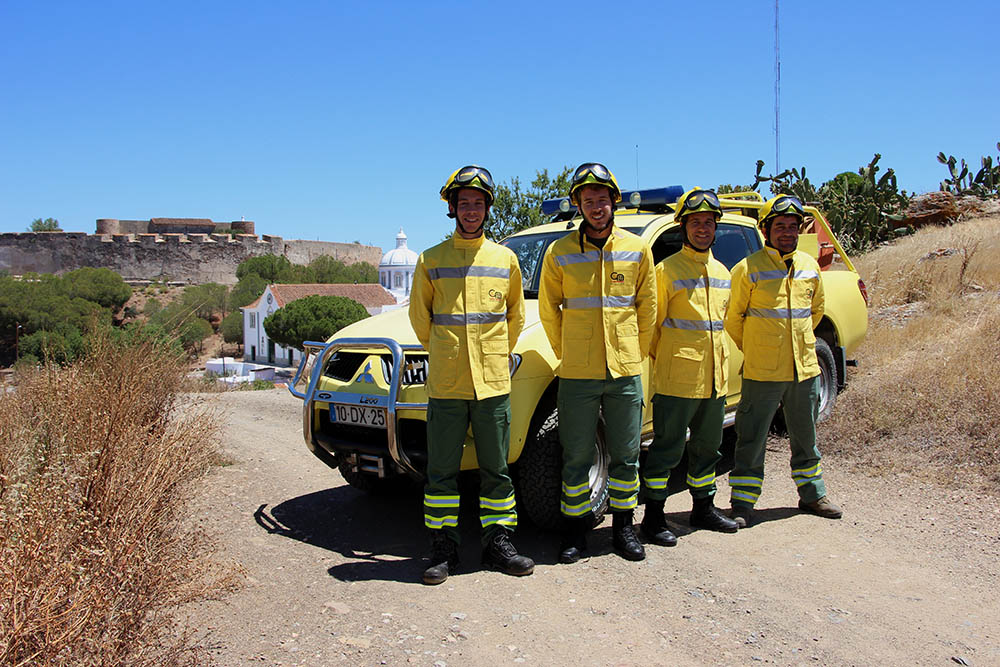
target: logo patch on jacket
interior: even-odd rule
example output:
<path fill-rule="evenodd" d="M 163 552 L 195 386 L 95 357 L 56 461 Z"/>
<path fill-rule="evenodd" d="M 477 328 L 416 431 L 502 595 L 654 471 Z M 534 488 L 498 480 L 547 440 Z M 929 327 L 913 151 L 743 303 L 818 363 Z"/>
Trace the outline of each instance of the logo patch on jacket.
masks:
<path fill-rule="evenodd" d="M 504 297 L 503 292 L 495 289 L 491 289 L 488 291 L 488 295 L 491 300 L 498 301 L 502 301 Z"/>
<path fill-rule="evenodd" d="M 610 278 L 611 282 L 616 283 L 624 283 L 625 277 L 623 273 L 612 271 L 610 274 Z"/>

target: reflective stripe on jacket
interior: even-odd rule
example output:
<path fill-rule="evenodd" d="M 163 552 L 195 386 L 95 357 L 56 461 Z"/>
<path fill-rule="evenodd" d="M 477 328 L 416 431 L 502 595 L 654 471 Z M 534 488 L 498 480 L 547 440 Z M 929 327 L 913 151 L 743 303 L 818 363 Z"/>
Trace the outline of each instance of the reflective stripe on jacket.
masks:
<path fill-rule="evenodd" d="M 539 313 L 542 324 L 556 357 L 560 360 L 558 377 L 572 379 L 604 379 L 608 370 L 613 378 L 640 375 L 642 362 L 648 353 L 656 318 L 655 278 L 651 250 L 640 237 L 614 226 L 602 250 L 586 239 L 581 245 L 580 231 L 571 231 L 548 247 L 543 261 L 539 297 Z"/>
<path fill-rule="evenodd" d="M 510 393 L 509 353 L 513 350 L 524 323 L 522 276 L 516 257 L 510 250 L 484 238 L 464 239 L 457 234 L 422 253 L 417 262 L 410 295 L 409 318 L 417 337 L 429 354 L 426 388 L 428 396 L 433 398 L 480 399 Z"/>
<path fill-rule="evenodd" d="M 744 259 L 733 268 L 731 298 L 725 321 L 725 328 L 745 355 L 743 376 L 747 379 L 763 381 L 801 381 L 819 375 L 820 371 L 816 356 L 814 328 L 821 321 L 824 311 L 824 292 L 817 262 L 805 252 L 797 251 L 783 256 L 774 248 L 766 247 Z M 790 269 L 784 262 L 790 257 L 793 261 Z"/>
<path fill-rule="evenodd" d="M 711 251 L 701 252 L 684 245 L 681 250 L 663 260 L 656 268 L 657 296 L 657 326 L 653 334 L 651 354 L 654 359 L 653 392 L 659 394 L 691 399 L 710 398 L 714 387 L 716 396 L 726 396 L 728 389 L 728 345 L 725 340 L 724 317 L 730 294 L 730 274 L 724 265 L 713 257 Z"/>

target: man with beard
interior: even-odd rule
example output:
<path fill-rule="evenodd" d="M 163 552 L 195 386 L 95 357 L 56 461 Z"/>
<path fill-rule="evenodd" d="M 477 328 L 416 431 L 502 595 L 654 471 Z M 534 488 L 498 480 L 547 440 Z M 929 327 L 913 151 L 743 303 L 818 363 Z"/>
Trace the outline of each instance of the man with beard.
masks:
<path fill-rule="evenodd" d="M 678 540 L 668 527 L 663 512 L 670 475 L 683 457 L 689 427 L 687 485 L 693 499 L 690 526 L 731 533 L 739 530 L 736 522 L 720 513 L 714 505 L 716 467 L 719 461 L 728 384 L 728 348 L 723 329 L 725 311 L 730 292 L 730 274 L 724 265 L 713 257 L 711 249 L 722 210 L 715 191 L 696 188 L 685 193 L 677 203 L 674 218 L 679 222 L 683 245 L 681 250 L 663 260 L 656 268 L 657 296 L 657 320 L 650 355 L 654 359 L 653 406 L 654 441 L 648 451 L 643 474 L 645 510 L 641 528 L 648 541 L 661 546 L 674 546 Z"/>
<path fill-rule="evenodd" d="M 779 195 L 767 201 L 760 211 L 760 226 L 766 246 L 733 267 L 731 299 L 724 326 L 745 356 L 741 399 L 736 416 L 737 439 L 734 468 L 730 476 L 732 515 L 741 528 L 754 524 L 754 509 L 763 485 L 766 435 L 778 406 L 782 405 L 790 441 L 792 478 L 798 489 L 800 509 L 826 518 L 839 519 L 843 511 L 827 498 L 816 440 L 815 424 L 820 370 L 816 355 L 814 329 L 824 314 L 824 292 L 817 262 L 808 254 L 796 249 L 805 211 L 802 201 L 792 195 Z"/>
<path fill-rule="evenodd" d="M 425 525 L 432 533 L 431 563 L 422 576 L 428 586 L 443 583 L 458 564 L 459 472 L 467 430 L 471 424 L 480 476 L 479 507 L 484 564 L 515 576 L 531 575 L 534 561 L 517 553 L 509 538 L 517 524 L 514 491 L 508 472 L 510 405 L 509 357 L 524 324 L 524 309 L 521 272 L 515 255 L 508 249 L 484 238 L 483 227 L 494 199 L 494 183 L 489 171 L 471 164 L 454 172 L 440 191 L 441 199 L 448 202 L 448 216 L 457 220 L 453 236 L 421 254 L 416 265 L 408 312 L 414 332 L 428 353 L 427 408 L 428 463 L 424 500 Z"/>
<path fill-rule="evenodd" d="M 609 504 L 613 519 L 612 533 L 615 551 L 628 560 L 642 560 L 646 555 L 632 524 L 639 489 L 638 466 L 643 398 L 640 373 L 652 337 L 656 312 L 655 278 L 651 250 L 641 238 L 614 225 L 614 209 L 622 194 L 612 173 L 601 163 L 583 163 L 573 174 L 569 196 L 584 218 L 578 231 L 571 231 L 548 247 L 543 262 L 539 299 L 539 316 L 558 361 L 558 394 L 559 432 L 563 453 L 561 512 L 564 522 L 560 562 L 576 563 L 586 551 L 586 534 L 593 526 L 589 472 L 593 463 L 599 414 L 603 414 L 609 458 Z"/>

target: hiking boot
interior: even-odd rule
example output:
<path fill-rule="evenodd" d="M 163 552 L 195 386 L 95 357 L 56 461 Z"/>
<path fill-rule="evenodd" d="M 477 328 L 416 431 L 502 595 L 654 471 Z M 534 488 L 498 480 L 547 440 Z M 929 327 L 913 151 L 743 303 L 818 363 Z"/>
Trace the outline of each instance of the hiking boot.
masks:
<path fill-rule="evenodd" d="M 669 529 L 663 511 L 664 501 L 646 501 L 645 506 L 644 516 L 640 526 L 641 531 L 649 542 L 656 545 L 669 547 L 677 545 L 677 538 Z"/>
<path fill-rule="evenodd" d="M 689 518 L 690 526 L 726 533 L 736 533 L 739 528 L 738 522 L 725 516 L 714 506 L 712 495 L 704 498 L 693 498 L 693 507 Z"/>
<path fill-rule="evenodd" d="M 737 525 L 738 529 L 742 529 L 750 527 L 755 523 L 754 516 L 754 511 L 753 506 L 738 504 L 732 506 L 730 513 L 731 518 Z"/>
<path fill-rule="evenodd" d="M 560 563 L 569 564 L 579 561 L 587 553 L 587 546 L 586 535 L 590 528 L 591 518 L 587 517 L 572 518 L 564 517 L 559 559 Z"/>
<path fill-rule="evenodd" d="M 532 574 L 534 566 L 533 560 L 525 556 L 519 555 L 510 541 L 508 531 L 499 528 L 484 549 L 482 556 L 483 564 L 498 570 L 514 576 L 524 576 Z"/>
<path fill-rule="evenodd" d="M 429 585 L 437 585 L 443 583 L 448 577 L 451 571 L 455 570 L 459 562 L 458 545 L 445 535 L 443 530 L 432 530 L 432 554 L 430 558 L 430 565 L 424 572 L 422 578 L 423 583 Z"/>
<path fill-rule="evenodd" d="M 823 496 L 817 500 L 810 502 L 806 502 L 800 499 L 798 503 L 800 510 L 825 518 L 834 519 L 840 519 L 843 514 L 841 508 L 829 500 L 827 496 Z"/>
<path fill-rule="evenodd" d="M 645 558 L 645 551 L 635 532 L 633 525 L 633 510 L 613 512 L 612 537 L 613 546 L 617 553 L 627 560 L 640 561 Z"/>

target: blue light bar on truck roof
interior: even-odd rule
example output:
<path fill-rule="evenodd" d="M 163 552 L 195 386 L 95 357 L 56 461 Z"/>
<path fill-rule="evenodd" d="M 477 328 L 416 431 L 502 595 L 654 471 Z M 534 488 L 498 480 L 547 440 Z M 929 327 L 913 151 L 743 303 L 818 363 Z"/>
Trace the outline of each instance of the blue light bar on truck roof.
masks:
<path fill-rule="evenodd" d="M 684 186 L 677 185 L 665 186 L 667 187 L 630 191 L 623 191 L 622 196 L 623 200 L 619 206 L 627 208 L 652 209 L 674 203 L 684 194 Z M 554 199 L 544 200 L 541 206 L 544 215 L 550 216 L 575 210 L 575 206 L 571 204 L 568 197 L 562 197 Z"/>

